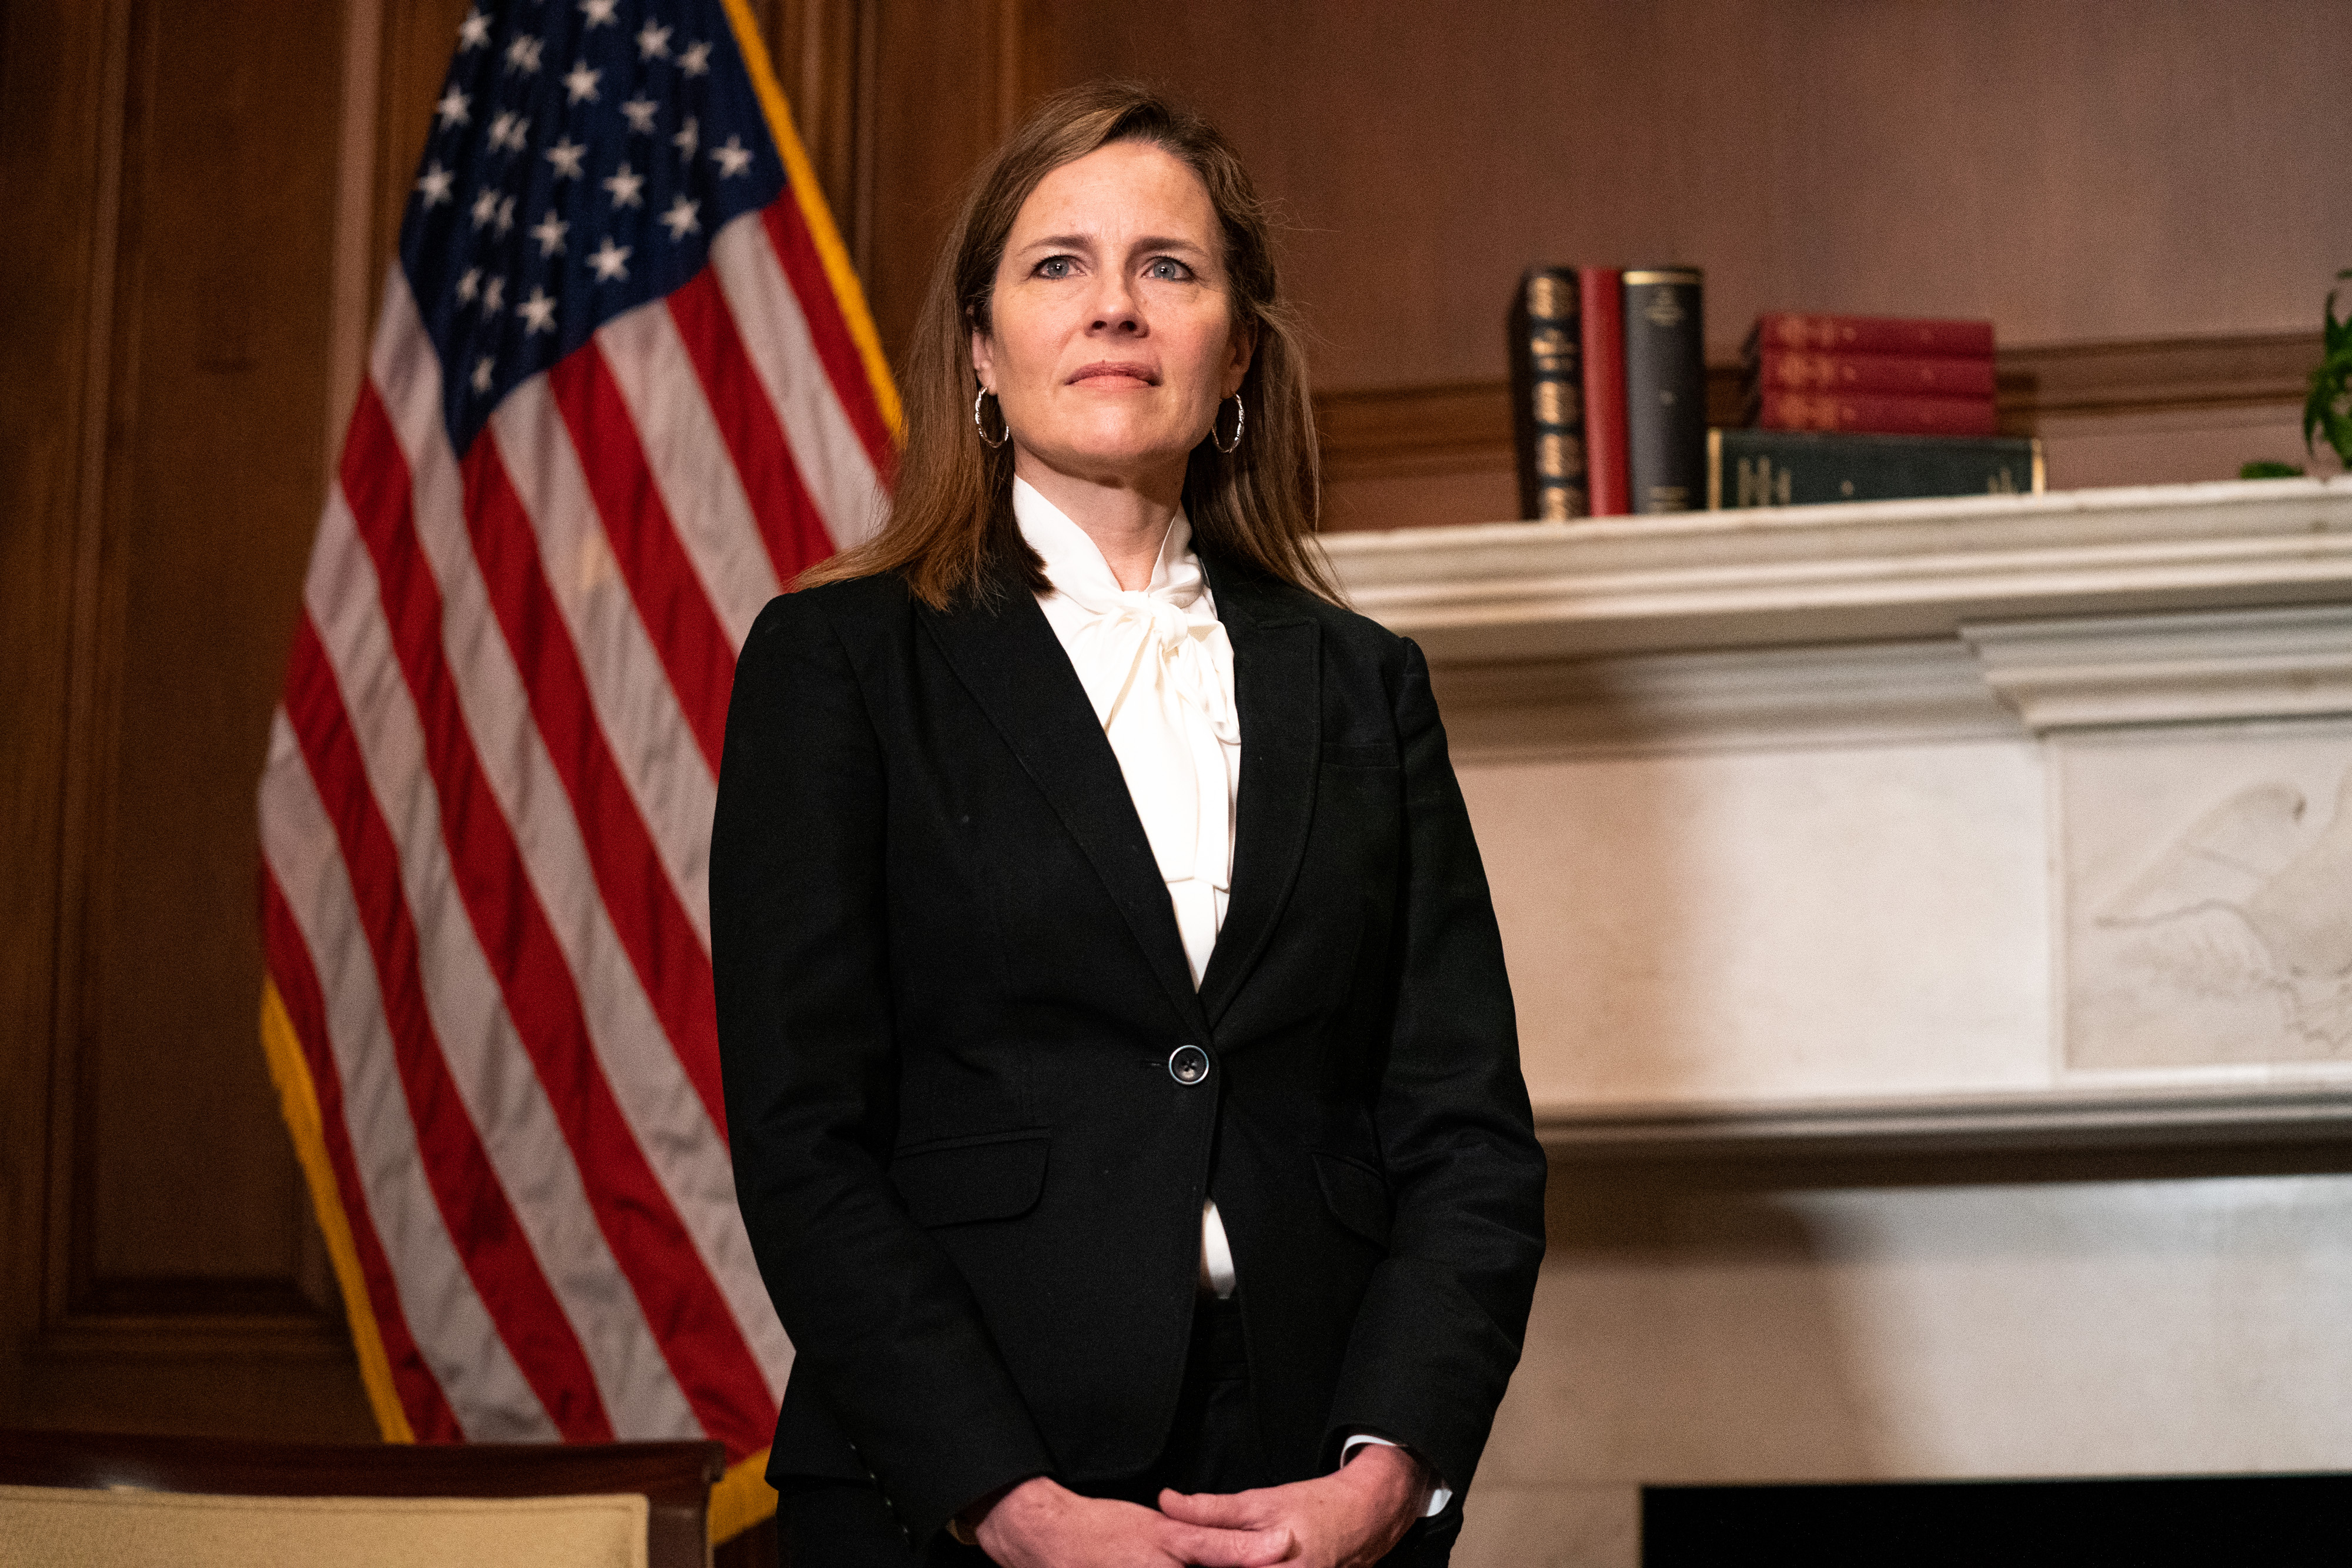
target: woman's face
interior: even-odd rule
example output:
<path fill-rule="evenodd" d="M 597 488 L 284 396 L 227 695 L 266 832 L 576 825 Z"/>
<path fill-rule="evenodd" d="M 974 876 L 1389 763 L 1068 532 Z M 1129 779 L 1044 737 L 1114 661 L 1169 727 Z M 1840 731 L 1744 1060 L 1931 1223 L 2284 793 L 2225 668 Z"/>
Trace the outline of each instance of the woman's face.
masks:
<path fill-rule="evenodd" d="M 1054 170 L 1033 191 L 1016 216 L 996 272 L 991 305 L 992 333 L 972 335 L 972 361 L 982 385 L 994 392 L 1019 455 L 1071 477 L 1119 487 L 1178 492 L 1188 455 L 1207 433 L 1219 402 L 1238 391 L 1253 346 L 1234 323 L 1215 213 L 1202 183 L 1186 165 L 1155 145 L 1119 141 Z"/>

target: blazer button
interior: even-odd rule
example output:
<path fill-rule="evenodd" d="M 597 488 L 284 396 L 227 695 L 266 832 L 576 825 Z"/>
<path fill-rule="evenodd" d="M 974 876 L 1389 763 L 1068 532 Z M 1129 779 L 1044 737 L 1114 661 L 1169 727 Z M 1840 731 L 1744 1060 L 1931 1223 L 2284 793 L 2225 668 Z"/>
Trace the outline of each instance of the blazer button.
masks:
<path fill-rule="evenodd" d="M 1169 1074 L 1180 1084 L 1190 1086 L 1200 1084 L 1208 1076 L 1211 1061 L 1204 1051 L 1196 1045 L 1187 1044 L 1178 1048 L 1171 1053 L 1167 1063 Z"/>

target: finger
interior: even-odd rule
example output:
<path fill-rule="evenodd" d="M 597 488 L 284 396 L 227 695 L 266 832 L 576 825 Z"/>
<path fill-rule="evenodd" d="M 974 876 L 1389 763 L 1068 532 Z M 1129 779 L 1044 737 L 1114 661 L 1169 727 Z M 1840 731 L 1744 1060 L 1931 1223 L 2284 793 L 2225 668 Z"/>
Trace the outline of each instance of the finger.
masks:
<path fill-rule="evenodd" d="M 1257 1493 L 1186 1494 L 1164 1488 L 1159 1496 L 1160 1511 L 1170 1518 L 1190 1524 L 1236 1530 L 1258 1529 L 1269 1523 Z"/>
<path fill-rule="evenodd" d="M 1180 1560 L 1197 1568 L 1266 1568 L 1293 1556 L 1294 1540 L 1289 1529 L 1245 1530 L 1210 1529 L 1171 1523 L 1164 1545 Z"/>

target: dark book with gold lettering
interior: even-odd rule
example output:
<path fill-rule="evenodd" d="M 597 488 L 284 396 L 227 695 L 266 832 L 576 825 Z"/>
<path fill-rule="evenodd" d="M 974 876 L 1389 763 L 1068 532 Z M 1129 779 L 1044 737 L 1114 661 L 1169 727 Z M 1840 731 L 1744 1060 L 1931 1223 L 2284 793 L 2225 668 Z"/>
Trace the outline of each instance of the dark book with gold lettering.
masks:
<path fill-rule="evenodd" d="M 1521 516 L 1532 519 L 1562 520 L 1588 516 L 1579 283 L 1574 268 L 1537 266 L 1527 270 L 1515 295 L 1508 323 L 1512 393 Z"/>
<path fill-rule="evenodd" d="M 1625 417 L 1630 510 L 1640 515 L 1696 510 L 1705 499 L 1706 471 L 1706 376 L 1700 270 L 1687 267 L 1626 268 L 1622 277 Z"/>
<path fill-rule="evenodd" d="M 1710 507 L 1730 508 L 1974 495 L 2040 493 L 2044 486 L 2041 442 L 2032 438 L 1925 436 L 1818 433 L 1730 427 L 1706 432 L 1707 503 Z"/>

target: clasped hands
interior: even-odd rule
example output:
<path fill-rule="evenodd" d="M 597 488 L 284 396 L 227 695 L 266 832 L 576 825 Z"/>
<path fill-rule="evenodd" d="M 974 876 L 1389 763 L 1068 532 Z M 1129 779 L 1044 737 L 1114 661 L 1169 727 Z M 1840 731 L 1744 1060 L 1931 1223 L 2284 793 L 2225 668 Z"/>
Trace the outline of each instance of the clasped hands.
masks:
<path fill-rule="evenodd" d="M 1125 1501 L 1082 1497 L 1041 1476 L 1011 1488 L 984 1510 L 973 1529 L 981 1546 L 1000 1568 L 1369 1568 L 1391 1550 L 1426 1505 L 1433 1483 L 1420 1460 L 1402 1448 L 1367 1445 L 1335 1472 L 1308 1480 L 1230 1494 L 1160 1493 L 1158 1511 Z"/>

